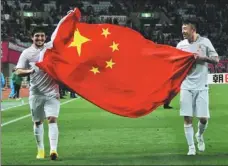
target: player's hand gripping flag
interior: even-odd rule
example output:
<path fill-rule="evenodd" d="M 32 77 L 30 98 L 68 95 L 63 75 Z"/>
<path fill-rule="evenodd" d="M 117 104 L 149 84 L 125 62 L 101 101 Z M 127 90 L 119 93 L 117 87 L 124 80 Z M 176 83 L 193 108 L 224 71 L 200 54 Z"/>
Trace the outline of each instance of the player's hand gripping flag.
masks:
<path fill-rule="evenodd" d="M 125 27 L 108 24 L 88 24 L 79 22 L 80 16 L 80 11 L 76 9 L 62 19 L 52 36 L 52 48 L 43 51 L 43 61 L 37 64 L 42 69 L 55 79 L 63 83 L 76 92 L 82 97 L 107 111 L 121 116 L 132 117 L 139 117 L 147 114 L 155 110 L 158 106 L 162 105 L 168 100 L 172 99 L 179 91 L 179 87 L 194 63 L 194 56 L 190 53 L 184 52 L 173 47 L 155 44 L 151 41 L 147 40 L 137 32 L 131 29 Z"/>

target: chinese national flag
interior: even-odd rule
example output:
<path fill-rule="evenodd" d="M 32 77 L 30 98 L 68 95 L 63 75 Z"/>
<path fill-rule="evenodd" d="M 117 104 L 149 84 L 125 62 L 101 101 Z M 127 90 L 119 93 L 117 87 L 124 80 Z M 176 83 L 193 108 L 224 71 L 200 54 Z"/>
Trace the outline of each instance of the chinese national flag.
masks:
<path fill-rule="evenodd" d="M 88 24 L 79 22 L 80 12 L 77 8 L 61 20 L 52 36 L 53 47 L 43 52 L 43 60 L 36 65 L 55 79 L 63 83 L 84 98 L 105 110 L 118 115 L 135 118 L 145 115 L 151 112 L 168 100 L 172 99 L 179 91 L 180 86 L 183 80 L 191 68 L 194 62 L 193 54 L 182 51 L 170 46 L 156 44 L 151 41 L 147 40 L 137 32 L 131 29 L 125 27 L 108 24 Z"/>

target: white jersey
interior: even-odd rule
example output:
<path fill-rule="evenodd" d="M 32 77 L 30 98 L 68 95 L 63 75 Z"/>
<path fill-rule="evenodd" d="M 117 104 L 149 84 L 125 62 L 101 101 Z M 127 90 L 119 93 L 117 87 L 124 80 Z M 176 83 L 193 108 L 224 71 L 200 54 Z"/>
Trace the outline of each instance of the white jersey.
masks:
<path fill-rule="evenodd" d="M 46 49 L 47 45 L 46 45 L 42 48 L 36 48 L 33 44 L 32 46 L 24 50 L 20 56 L 19 60 L 16 67 L 17 68 L 27 69 L 34 68 L 36 72 L 32 74 L 30 74 L 30 95 L 43 95 L 48 96 L 59 97 L 59 89 L 58 85 L 48 74 L 41 70 L 36 66 L 35 67 L 35 63 L 39 61 L 40 57 L 40 54 L 43 49 Z"/>
<path fill-rule="evenodd" d="M 206 62 L 197 62 L 192 68 L 190 72 L 182 83 L 181 88 L 181 89 L 192 90 L 203 90 L 208 89 L 208 63 Z M 187 52 L 196 53 L 200 55 L 201 56 L 206 56 L 210 57 L 214 56 L 218 56 L 218 55 L 213 46 L 211 42 L 208 38 L 204 37 L 202 37 L 199 35 L 196 41 L 192 43 L 189 43 L 187 39 L 183 40 L 182 41 L 178 43 L 177 48 Z"/>

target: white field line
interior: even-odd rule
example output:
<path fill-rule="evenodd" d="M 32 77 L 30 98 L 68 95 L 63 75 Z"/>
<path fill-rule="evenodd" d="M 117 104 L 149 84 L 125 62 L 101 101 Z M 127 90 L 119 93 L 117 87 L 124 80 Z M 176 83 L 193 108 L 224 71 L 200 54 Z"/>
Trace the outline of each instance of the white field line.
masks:
<path fill-rule="evenodd" d="M 19 121 L 28 117 L 32 115 L 31 114 L 27 114 L 27 115 L 17 118 L 13 120 L 11 120 L 2 124 L 1 123 L 1 127 L 5 126 L 12 123 Z M 72 99 L 64 102 L 59 105 L 62 105 L 66 104 L 74 100 L 79 99 L 77 98 L 73 99 Z"/>
<path fill-rule="evenodd" d="M 6 108 L 7 109 L 1 109 L 1 111 L 5 111 L 15 108 L 27 105 L 30 103 L 25 103 L 20 105 L 19 105 Z"/>

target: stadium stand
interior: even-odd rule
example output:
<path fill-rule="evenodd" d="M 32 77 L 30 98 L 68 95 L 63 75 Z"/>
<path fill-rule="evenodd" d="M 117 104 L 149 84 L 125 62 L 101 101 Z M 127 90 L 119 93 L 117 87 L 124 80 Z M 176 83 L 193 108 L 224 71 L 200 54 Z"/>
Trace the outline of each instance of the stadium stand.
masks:
<path fill-rule="evenodd" d="M 2 16 L 1 20 L 2 28 L 1 33 L 3 41 L 10 42 L 27 48 L 31 44 L 30 37 L 30 33 L 33 27 L 38 25 L 42 25 L 46 27 L 49 38 L 59 20 L 71 9 L 78 7 L 82 13 L 82 21 L 89 23 L 111 23 L 129 27 L 141 33 L 146 38 L 161 44 L 166 44 L 174 46 L 182 39 L 181 28 L 181 21 L 185 18 L 190 18 L 198 22 L 198 32 L 202 35 L 206 36 L 211 40 L 219 55 L 222 61 L 223 62 L 216 66 L 210 65 L 209 70 L 212 72 L 228 72 L 228 65 L 227 61 L 228 57 L 228 49 L 227 45 L 228 41 L 228 2 L 224 0 L 219 0 L 215 1 L 211 0 L 171 0 L 169 1 L 165 0 L 153 1 L 147 0 L 143 1 L 129 0 L 114 0 L 110 1 L 104 0 L 58 0 L 54 1 L 50 0 L 1 0 L 2 5 L 1 6 Z M 6 76 L 11 74 L 9 73 L 5 73 Z"/>

